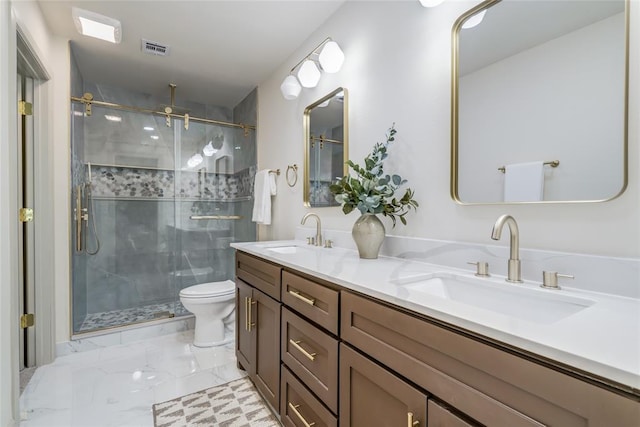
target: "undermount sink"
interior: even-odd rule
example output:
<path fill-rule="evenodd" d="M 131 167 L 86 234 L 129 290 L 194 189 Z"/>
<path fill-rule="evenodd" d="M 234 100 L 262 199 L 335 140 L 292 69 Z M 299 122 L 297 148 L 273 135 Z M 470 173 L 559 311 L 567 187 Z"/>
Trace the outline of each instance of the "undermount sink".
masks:
<path fill-rule="evenodd" d="M 290 254 L 297 253 L 297 252 L 302 249 L 298 246 L 283 246 L 279 247 L 275 247 L 267 248 L 268 251 L 270 251 L 282 254 Z"/>
<path fill-rule="evenodd" d="M 282 244 L 273 244 L 257 245 L 257 246 L 266 250 L 270 252 L 281 254 L 294 254 L 303 251 L 310 250 L 308 248 L 292 243 L 286 243 Z"/>
<path fill-rule="evenodd" d="M 435 273 L 396 280 L 395 284 L 400 285 L 408 291 L 410 300 L 417 303 L 422 301 L 426 303 L 436 297 L 472 306 L 520 319 L 543 324 L 550 324 L 586 309 L 596 302 L 591 300 L 563 294 L 562 291 L 553 291 L 529 288 L 524 285 L 511 284 L 490 279 L 444 272 Z"/>

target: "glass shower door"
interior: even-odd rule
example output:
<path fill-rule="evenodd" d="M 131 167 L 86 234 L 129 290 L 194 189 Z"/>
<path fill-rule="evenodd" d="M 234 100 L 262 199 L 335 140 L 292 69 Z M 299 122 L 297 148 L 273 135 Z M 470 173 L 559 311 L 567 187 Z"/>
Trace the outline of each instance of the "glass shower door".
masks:
<path fill-rule="evenodd" d="M 175 130 L 176 148 L 176 196 L 175 213 L 176 223 L 175 232 L 176 286 L 178 290 L 197 284 L 233 279 L 235 275 L 234 252 L 230 242 L 255 240 L 256 230 L 251 220 L 253 178 L 255 174 L 255 131 L 246 132 L 242 129 L 201 123 L 190 123 L 187 131 L 182 120 L 176 120 Z M 185 314 L 184 308 L 179 303 L 175 314 Z"/>
<path fill-rule="evenodd" d="M 72 264 L 73 334 L 78 334 L 174 316 L 177 291 L 171 276 L 176 267 L 172 249 L 175 245 L 174 172 L 174 130 L 165 126 L 164 119 L 143 113 L 129 112 L 95 106 L 91 116 L 86 116 L 82 105 L 74 104 L 72 114 L 72 166 L 74 227 Z"/>

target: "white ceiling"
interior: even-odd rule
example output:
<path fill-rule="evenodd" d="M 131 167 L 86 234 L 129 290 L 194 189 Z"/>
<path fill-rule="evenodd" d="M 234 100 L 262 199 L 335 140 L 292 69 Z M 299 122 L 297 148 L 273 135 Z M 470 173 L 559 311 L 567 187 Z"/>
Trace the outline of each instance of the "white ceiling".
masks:
<path fill-rule="evenodd" d="M 311 1 L 299 0 L 277 1 L 258 0 L 204 1 L 179 0 L 167 1 L 127 1 L 105 0 L 71 1 L 39 0 L 40 7 L 52 33 L 73 41 L 73 51 L 83 77 L 89 81 L 106 84 L 158 96 L 169 96 L 168 82 L 177 84 L 176 104 L 186 100 L 231 107 L 237 105 L 250 91 L 267 78 L 324 22 L 343 4 L 345 0 L 329 0 Z M 122 43 L 114 44 L 80 35 L 74 27 L 71 12 L 72 6 L 96 12 L 118 20 L 122 23 Z M 169 56 L 163 57 L 142 53 L 141 38 L 171 46 Z M 291 59 L 292 67 L 300 58 Z"/>

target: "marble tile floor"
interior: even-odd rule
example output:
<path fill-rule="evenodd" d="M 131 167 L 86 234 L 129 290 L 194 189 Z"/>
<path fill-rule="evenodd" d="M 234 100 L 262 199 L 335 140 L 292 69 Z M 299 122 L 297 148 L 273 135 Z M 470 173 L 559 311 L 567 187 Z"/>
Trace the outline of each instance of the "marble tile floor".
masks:
<path fill-rule="evenodd" d="M 20 398 L 21 427 L 153 427 L 152 405 L 243 377 L 245 372 L 237 369 L 232 334 L 228 345 L 207 349 L 192 346 L 193 330 L 144 340 L 129 344 L 117 345 L 59 357 L 53 363 L 38 368 Z"/>
<path fill-rule="evenodd" d="M 87 314 L 83 322 L 80 327 L 76 332 L 85 332 L 103 329 L 103 328 L 127 325 L 160 318 L 168 317 L 169 313 L 173 313 L 177 316 L 186 315 L 190 313 L 184 308 L 180 302 L 170 303 L 154 304 L 140 307 L 96 313 Z"/>

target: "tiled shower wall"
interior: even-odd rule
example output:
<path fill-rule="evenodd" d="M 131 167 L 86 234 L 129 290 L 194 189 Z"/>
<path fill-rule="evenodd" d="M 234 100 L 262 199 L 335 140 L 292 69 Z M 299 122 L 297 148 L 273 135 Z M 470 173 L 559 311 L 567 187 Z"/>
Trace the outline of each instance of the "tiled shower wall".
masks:
<path fill-rule="evenodd" d="M 228 201 L 239 198 L 250 197 L 253 193 L 253 184 L 256 171 L 256 167 L 252 166 L 234 174 L 218 174 L 193 171 L 184 171 L 162 170 L 95 165 L 91 167 L 93 177 L 92 188 L 94 197 L 120 197 L 171 198 L 175 197 L 211 199 Z"/>

